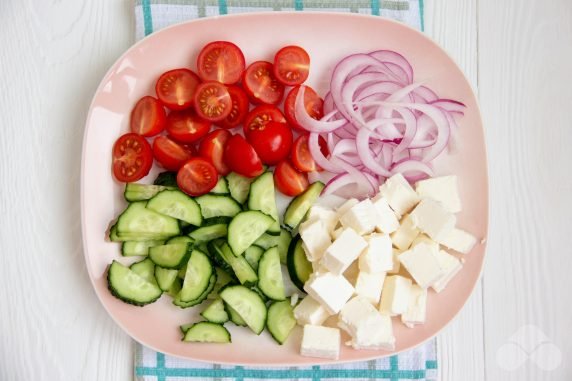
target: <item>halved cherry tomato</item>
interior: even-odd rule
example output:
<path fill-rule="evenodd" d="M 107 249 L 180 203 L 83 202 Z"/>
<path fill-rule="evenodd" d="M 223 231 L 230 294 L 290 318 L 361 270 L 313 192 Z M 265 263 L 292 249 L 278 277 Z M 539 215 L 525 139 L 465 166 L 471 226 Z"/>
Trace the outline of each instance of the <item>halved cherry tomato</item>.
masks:
<path fill-rule="evenodd" d="M 317 165 L 312 156 L 309 150 L 308 143 L 308 135 L 300 135 L 294 142 L 292 148 L 291 159 L 293 164 L 299 171 L 303 172 L 322 171 L 323 169 Z M 322 154 L 327 157 L 329 153 L 326 140 L 321 136 L 320 136 L 318 141 Z"/>
<path fill-rule="evenodd" d="M 160 165 L 166 169 L 172 171 L 176 171 L 187 161 L 193 156 L 186 148 L 165 136 L 158 136 L 153 143 L 153 155 Z"/>
<path fill-rule="evenodd" d="M 197 141 L 207 134 L 211 127 L 211 123 L 202 119 L 191 109 L 187 110 L 181 111 L 172 111 L 168 116 L 166 129 L 169 136 L 178 142 L 183 143 L 193 143 Z"/>
<path fill-rule="evenodd" d="M 232 109 L 232 102 L 230 94 L 226 87 L 222 83 L 211 81 L 213 82 L 205 82 L 198 86 L 196 91 L 194 103 L 196 112 L 201 118 L 213 122 L 223 121 L 230 113 Z"/>
<path fill-rule="evenodd" d="M 323 101 L 312 88 L 306 86 L 304 94 L 304 103 L 307 113 L 313 118 L 317 120 L 321 119 L 323 116 Z M 285 116 L 291 126 L 302 131 L 306 131 L 297 121 L 295 115 L 295 102 L 300 86 L 297 86 L 291 90 L 285 98 L 284 107 Z"/>
<path fill-rule="evenodd" d="M 148 174 L 153 164 L 153 156 L 151 148 L 148 142 L 141 136 L 135 133 L 127 133 L 118 138 L 113 147 L 112 154 L 112 162 L 113 172 L 116 179 L 121 182 L 133 182 L 142 178 Z"/>
<path fill-rule="evenodd" d="M 168 108 L 174 110 L 182 110 L 191 107 L 193 102 L 196 89 L 200 83 L 200 79 L 193 71 L 182 68 L 168 71 L 162 74 L 156 82 L 155 90 L 160 101 Z"/>
<path fill-rule="evenodd" d="M 131 113 L 130 122 L 130 128 L 132 132 L 147 137 L 153 136 L 159 133 L 165 128 L 166 118 L 166 113 L 161 103 L 156 98 L 149 96 L 143 96 L 136 104 Z"/>
<path fill-rule="evenodd" d="M 185 163 L 179 170 L 177 174 L 177 184 L 181 190 L 191 196 L 199 196 L 208 193 L 216 184 L 218 180 L 218 175 L 214 166 L 206 160 L 202 158 L 192 158 Z"/>
<path fill-rule="evenodd" d="M 287 86 L 293 86 L 302 84 L 309 76 L 310 58 L 307 52 L 302 48 L 298 46 L 285 46 L 276 53 L 274 60 L 274 74 L 277 80 Z"/>
<path fill-rule="evenodd" d="M 227 117 L 223 120 L 216 124 L 223 128 L 229 129 L 233 128 L 239 125 L 243 121 L 247 114 L 249 109 L 249 101 L 247 96 L 243 90 L 237 86 L 228 86 L 227 88 L 231 98 L 232 103 L 232 107 L 231 111 Z"/>
<path fill-rule="evenodd" d="M 271 105 L 260 105 L 255 108 L 248 113 L 243 123 L 243 130 L 246 136 L 253 130 L 260 129 L 270 121 L 274 121 L 282 123 L 286 123 L 286 119 L 278 107 Z"/>
<path fill-rule="evenodd" d="M 284 87 L 274 76 L 272 63 L 264 61 L 256 61 L 249 66 L 244 73 L 243 78 L 243 87 L 253 103 L 261 104 L 260 103 L 277 105 L 282 100 L 284 92 Z"/>
<path fill-rule="evenodd" d="M 230 170 L 223 160 L 224 152 L 227 141 L 231 138 L 232 134 L 227 130 L 220 129 L 213 131 L 204 137 L 199 146 L 199 155 L 212 163 L 220 175 L 225 176 L 230 172 Z"/>
<path fill-rule="evenodd" d="M 205 45 L 199 54 L 197 61 L 198 72 L 200 77 L 205 81 L 217 81 L 224 84 L 234 84 L 239 81 L 245 68 L 245 59 L 243 54 L 239 47 L 230 42 L 224 41 L 215 41 Z"/>
<path fill-rule="evenodd" d="M 248 142 L 252 145 L 263 163 L 269 165 L 274 165 L 288 157 L 292 144 L 293 137 L 292 132 L 287 124 L 271 121 L 258 129 L 251 130 L 247 137 Z"/>
<path fill-rule="evenodd" d="M 259 175 L 264 171 L 261 160 L 252 146 L 240 135 L 233 135 L 227 142 L 224 153 L 224 160 L 227 166 L 233 171 L 241 175 L 248 177 L 255 177 Z"/>
<path fill-rule="evenodd" d="M 309 182 L 306 173 L 302 173 L 296 170 L 296 169 L 289 161 L 285 160 L 277 165 L 274 171 L 274 181 L 278 190 L 285 195 L 294 197 L 305 191 L 309 187 Z"/>

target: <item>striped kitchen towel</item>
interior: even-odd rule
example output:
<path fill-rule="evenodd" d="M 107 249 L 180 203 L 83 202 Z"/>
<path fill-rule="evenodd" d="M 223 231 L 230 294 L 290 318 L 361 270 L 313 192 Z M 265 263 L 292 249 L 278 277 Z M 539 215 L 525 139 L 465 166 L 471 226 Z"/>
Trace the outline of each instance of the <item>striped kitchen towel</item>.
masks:
<path fill-rule="evenodd" d="M 226 380 L 248 380 L 273 379 L 288 380 L 292 379 L 323 380 L 343 379 L 348 380 L 437 380 L 436 344 L 434 338 L 426 343 L 402 354 L 375 360 L 334 365 L 302 367 L 254 367 L 232 366 L 184 360 L 156 352 L 136 342 L 135 361 L 135 381 L 141 381 Z M 305 11 L 303 10 L 349 12 L 384 16 L 401 21 L 420 30 L 424 30 L 423 0 L 181 0 L 135 0 L 135 35 L 138 40 L 160 29 L 173 24 L 202 17 L 257 11 Z"/>

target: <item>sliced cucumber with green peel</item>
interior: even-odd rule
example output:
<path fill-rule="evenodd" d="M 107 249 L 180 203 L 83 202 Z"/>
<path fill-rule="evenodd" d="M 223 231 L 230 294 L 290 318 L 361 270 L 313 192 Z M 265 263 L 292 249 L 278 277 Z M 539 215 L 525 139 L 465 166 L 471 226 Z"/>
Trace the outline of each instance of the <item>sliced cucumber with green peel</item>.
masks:
<path fill-rule="evenodd" d="M 285 229 L 281 229 L 281 233 L 278 239 L 277 247 L 280 255 L 280 261 L 282 264 L 286 264 L 287 260 L 287 255 L 289 246 L 292 239 L 292 237 L 290 233 Z"/>
<path fill-rule="evenodd" d="M 148 256 L 149 252 L 149 248 L 152 247 L 164 244 L 165 241 L 161 240 L 153 241 L 123 241 L 121 251 L 122 256 Z"/>
<path fill-rule="evenodd" d="M 202 216 L 206 219 L 216 217 L 233 217 L 241 211 L 242 209 L 239 203 L 231 197 L 220 195 L 207 194 L 202 196 L 195 198 L 196 202 L 199 204 Z"/>
<path fill-rule="evenodd" d="M 229 225 L 228 230 L 228 242 L 232 250 L 235 255 L 240 255 L 260 237 L 274 222 L 273 218 L 259 211 L 247 211 L 239 213 L 235 216 Z"/>
<path fill-rule="evenodd" d="M 167 294 L 173 298 L 177 298 L 176 297 L 179 293 L 182 287 L 182 283 L 183 283 L 182 279 L 178 278 L 173 282 L 173 283 L 171 287 L 167 292 Z"/>
<path fill-rule="evenodd" d="M 248 263 L 246 259 L 242 256 L 235 256 L 230 247 L 225 241 L 216 241 L 209 243 L 209 251 L 213 253 L 215 257 L 215 261 L 221 264 L 223 268 L 228 269 L 234 274 L 241 284 L 248 286 L 254 285 L 258 280 L 257 274 Z"/>
<path fill-rule="evenodd" d="M 287 264 L 288 271 L 290 278 L 296 287 L 304 293 L 304 285 L 309 278 L 313 271 L 312 263 L 308 260 L 302 245 L 302 241 L 298 235 L 293 238 L 288 251 Z"/>
<path fill-rule="evenodd" d="M 181 297 L 182 285 L 180 291 L 176 294 L 173 300 L 173 304 L 181 308 L 187 308 L 192 307 L 199 304 L 203 302 L 212 291 L 216 282 L 216 276 L 214 272 L 209 281 L 207 289 L 197 298 L 193 300 L 188 302 L 182 302 Z"/>
<path fill-rule="evenodd" d="M 238 203 L 243 204 L 247 201 L 250 189 L 250 186 L 253 180 L 253 179 L 245 177 L 233 172 L 232 172 L 226 176 L 230 193 L 231 195 Z"/>
<path fill-rule="evenodd" d="M 247 325 L 246 323 L 234 309 L 228 305 L 229 304 L 224 303 L 225 309 L 227 311 L 229 318 L 229 320 L 233 323 L 238 326 L 246 327 Z"/>
<path fill-rule="evenodd" d="M 235 310 L 246 323 L 251 330 L 258 335 L 262 332 L 266 324 L 267 312 L 266 306 L 263 300 L 256 292 L 251 290 L 243 286 L 238 285 L 234 286 L 228 286 L 221 291 L 220 296 L 223 300 L 226 303 Z"/>
<path fill-rule="evenodd" d="M 265 233 L 259 237 L 254 243 L 254 245 L 261 247 L 265 250 L 266 250 L 272 247 L 278 246 L 279 238 L 279 236 L 272 235 Z"/>
<path fill-rule="evenodd" d="M 294 316 L 293 309 L 289 300 L 273 302 L 268 309 L 267 328 L 275 340 L 281 345 L 286 341 L 294 327 L 296 326 L 296 320 Z"/>
<path fill-rule="evenodd" d="M 120 242 L 127 241 L 122 239 L 117 235 L 117 229 L 116 224 L 115 224 L 110 227 L 108 237 L 109 235 L 109 240 L 112 242 Z"/>
<path fill-rule="evenodd" d="M 192 325 L 186 332 L 183 341 L 187 342 L 204 343 L 231 343 L 231 334 L 225 327 L 220 324 L 209 322 L 200 322 Z"/>
<path fill-rule="evenodd" d="M 229 317 L 227 311 L 225 310 L 224 303 L 221 298 L 217 298 L 204 310 L 201 312 L 201 316 L 207 320 L 214 323 L 222 324 L 228 321 Z"/>
<path fill-rule="evenodd" d="M 182 288 L 180 294 L 180 300 L 184 303 L 193 301 L 200 297 L 208 289 L 211 276 L 216 276 L 216 274 L 210 260 L 207 255 L 197 250 L 193 250 L 187 264 L 187 268 Z"/>
<path fill-rule="evenodd" d="M 208 226 L 221 224 L 228 225 L 232 219 L 232 217 L 226 217 L 221 216 L 217 217 L 214 217 L 206 219 L 203 220 L 203 222 L 202 226 Z"/>
<path fill-rule="evenodd" d="M 278 235 L 280 234 L 280 224 L 276 202 L 276 194 L 274 185 L 273 172 L 265 172 L 254 180 L 251 185 L 248 200 L 248 206 L 249 210 L 256 210 L 268 215 L 274 220 L 271 226 L 267 229 L 269 234 Z"/>
<path fill-rule="evenodd" d="M 195 240 L 197 243 L 206 242 L 227 236 L 228 232 L 228 226 L 225 224 L 216 224 L 214 225 L 204 226 L 197 229 L 189 233 L 189 237 Z"/>
<path fill-rule="evenodd" d="M 165 190 L 160 192 L 148 201 L 146 208 L 176 219 L 184 221 L 195 226 L 200 226 L 202 222 L 202 215 L 199 206 L 195 200 L 179 190 Z"/>
<path fill-rule="evenodd" d="M 154 237 L 169 237 L 179 235 L 180 229 L 177 220 L 173 218 L 156 212 L 146 208 L 146 201 L 132 202 L 118 218 L 116 226 L 116 233 L 119 238 L 131 238 L 126 240 L 141 241 L 159 239 Z"/>
<path fill-rule="evenodd" d="M 234 281 L 234 278 L 226 271 L 219 267 L 215 267 L 216 275 L 216 281 L 215 285 L 213 289 L 207 298 L 210 299 L 218 299 L 218 294 L 221 289 L 229 284 Z"/>
<path fill-rule="evenodd" d="M 125 200 L 131 202 L 149 200 L 158 193 L 164 190 L 169 189 L 173 189 L 175 188 L 158 185 L 153 185 L 133 183 L 127 183 L 125 188 L 124 195 Z"/>
<path fill-rule="evenodd" d="M 134 272 L 149 282 L 154 284 L 158 284 L 154 275 L 155 269 L 155 264 L 148 258 L 141 261 L 133 263 L 129 268 Z"/>
<path fill-rule="evenodd" d="M 192 244 L 194 243 L 194 240 L 188 236 L 175 236 L 177 237 L 173 237 L 166 241 L 166 244 L 185 243 Z"/>
<path fill-rule="evenodd" d="M 258 269 L 258 287 L 269 299 L 281 301 L 286 299 L 285 292 L 278 249 L 275 247 L 267 250 L 260 259 Z"/>
<path fill-rule="evenodd" d="M 257 271 L 260 258 L 264 252 L 265 250 L 262 248 L 258 246 L 254 245 L 252 245 L 244 252 L 244 256 L 246 260 L 252 268 L 253 270 Z"/>
<path fill-rule="evenodd" d="M 187 261 L 191 252 L 192 245 L 188 243 L 172 243 L 164 245 L 156 246 L 149 249 L 149 258 L 157 265 L 169 269 L 180 269 Z"/>
<path fill-rule="evenodd" d="M 304 218 L 311 207 L 315 202 L 324 188 L 324 184 L 320 182 L 314 182 L 301 194 L 293 199 L 288 206 L 284 215 L 284 224 L 291 229 L 296 229 Z"/>
<path fill-rule="evenodd" d="M 154 273 L 155 278 L 161 290 L 165 291 L 169 291 L 173 285 L 173 284 L 177 278 L 178 270 L 174 269 L 169 269 L 163 268 L 159 266 L 155 266 Z"/>
<path fill-rule="evenodd" d="M 222 195 L 229 194 L 229 187 L 226 178 L 222 177 L 221 177 L 215 186 L 209 193 L 217 195 Z"/>
<path fill-rule="evenodd" d="M 161 296 L 162 292 L 158 286 L 148 281 L 127 267 L 114 260 L 108 270 L 107 280 L 109 290 L 114 296 L 123 301 L 130 304 L 141 306 L 155 302 Z"/>

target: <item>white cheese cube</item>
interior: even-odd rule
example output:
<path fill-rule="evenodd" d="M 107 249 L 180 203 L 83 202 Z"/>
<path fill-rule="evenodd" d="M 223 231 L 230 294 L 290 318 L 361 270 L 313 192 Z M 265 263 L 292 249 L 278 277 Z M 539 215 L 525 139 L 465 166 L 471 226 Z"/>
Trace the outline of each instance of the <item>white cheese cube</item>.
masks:
<path fill-rule="evenodd" d="M 344 204 L 347 200 L 345 198 L 332 194 L 328 194 L 330 195 L 320 196 L 314 205 L 316 206 L 320 206 L 325 208 L 332 209 L 332 210 L 337 208 Z"/>
<path fill-rule="evenodd" d="M 401 263 L 421 288 L 425 289 L 430 286 L 440 278 L 444 273 L 444 271 L 439 264 L 438 255 L 439 251 L 432 246 L 425 243 L 421 243 L 408 250 L 399 255 L 399 259 Z"/>
<path fill-rule="evenodd" d="M 341 336 L 339 329 L 327 327 L 311 325 L 305 325 L 303 331 L 303 335 L 300 354 L 309 357 L 314 357 L 337 360 L 339 357 Z"/>
<path fill-rule="evenodd" d="M 312 222 L 307 225 L 304 225 L 300 230 L 300 235 L 303 242 L 303 247 L 306 253 L 308 260 L 312 262 L 319 260 L 323 255 L 325 251 L 331 244 L 330 234 L 325 225 L 322 221 L 318 220 Z"/>
<path fill-rule="evenodd" d="M 390 274 L 397 274 L 400 270 L 401 264 L 399 260 L 399 256 L 403 251 L 394 248 L 392 251 L 392 255 L 393 265 L 392 269 L 387 272 Z"/>
<path fill-rule="evenodd" d="M 396 275 L 386 277 L 383 288 L 379 309 L 381 313 L 391 316 L 395 316 L 404 313 L 408 309 L 410 304 L 412 280 L 398 275 Z"/>
<path fill-rule="evenodd" d="M 330 314 L 337 314 L 354 293 L 354 288 L 346 279 L 343 275 L 336 275 L 330 272 L 326 273 L 312 274 L 311 276 L 304 286 L 304 290 L 313 298 L 321 304 Z"/>
<path fill-rule="evenodd" d="M 321 325 L 330 315 L 324 307 L 310 296 L 307 296 L 294 308 L 293 312 L 297 322 L 299 325 L 303 326 L 307 324 L 316 325 Z"/>
<path fill-rule="evenodd" d="M 448 176 L 438 177 L 418 181 L 415 186 L 416 191 L 421 198 L 430 198 L 441 203 L 449 212 L 454 213 L 460 212 L 462 208 L 461 202 L 459 196 L 457 181 L 457 177 L 453 175 Z"/>
<path fill-rule="evenodd" d="M 463 254 L 467 254 L 470 252 L 477 242 L 477 238 L 465 231 L 457 228 L 453 228 L 450 232 L 444 235 L 441 239 L 439 243 L 448 248 L 456 251 Z"/>
<path fill-rule="evenodd" d="M 434 240 L 438 241 L 447 234 L 455 227 L 456 221 L 456 217 L 445 209 L 440 203 L 431 199 L 423 199 L 415 208 L 411 213 L 410 216 L 415 226 Z"/>
<path fill-rule="evenodd" d="M 351 284 L 355 284 L 357 280 L 358 276 L 360 272 L 359 268 L 358 261 L 354 261 L 344 272 L 343 275 Z"/>
<path fill-rule="evenodd" d="M 338 323 L 339 327 L 345 330 L 352 338 L 350 344 L 355 349 L 367 349 L 376 350 L 381 349 L 394 350 L 395 338 L 393 334 L 391 318 L 383 315 L 375 309 L 373 305 L 366 300 L 358 296 L 354 298 L 346 304 L 340 313 Z"/>
<path fill-rule="evenodd" d="M 380 217 L 376 209 L 370 199 L 365 199 L 352 207 L 340 217 L 340 222 L 343 227 L 351 228 L 361 235 L 372 233 L 380 219 Z"/>
<path fill-rule="evenodd" d="M 384 184 L 380 188 L 380 193 L 387 201 L 389 205 L 399 217 L 410 211 L 420 200 L 418 195 L 403 176 L 399 173 L 387 179 Z"/>
<path fill-rule="evenodd" d="M 394 246 L 400 250 L 407 250 L 410 246 L 414 239 L 418 236 L 420 232 L 415 225 L 410 215 L 406 215 L 402 220 L 400 226 L 395 232 L 391 234 L 392 241 Z"/>
<path fill-rule="evenodd" d="M 373 273 L 387 272 L 393 268 L 393 251 L 391 238 L 386 234 L 373 234 L 364 237 L 368 243 L 368 247 L 359 255 L 359 266 L 360 270 Z"/>
<path fill-rule="evenodd" d="M 354 198 L 350 198 L 352 199 L 349 199 L 344 203 L 336 209 L 336 213 L 337 212 L 339 217 L 340 217 L 344 214 L 350 209 L 354 206 L 360 202 L 356 199 Z"/>
<path fill-rule="evenodd" d="M 346 228 L 340 235 L 326 250 L 321 260 L 322 265 L 330 271 L 336 274 L 342 274 L 352 263 L 367 246 L 367 241 L 350 228 Z"/>
<path fill-rule="evenodd" d="M 425 243 L 431 246 L 437 250 L 439 250 L 439 244 L 424 234 L 420 234 L 415 238 L 411 244 L 411 247 L 413 247 L 420 243 Z"/>
<path fill-rule="evenodd" d="M 392 233 L 398 229 L 399 225 L 399 221 L 395 213 L 391 208 L 388 203 L 386 199 L 378 193 L 378 195 L 372 199 L 373 204 L 377 210 L 379 215 L 379 219 L 376 225 L 376 231 L 388 234 Z"/>
<path fill-rule="evenodd" d="M 317 220 L 321 220 L 324 224 L 329 233 L 333 232 L 338 222 L 338 214 L 334 211 L 330 209 L 325 208 L 318 206 L 312 206 L 308 212 L 306 219 L 307 219 L 305 223 Z"/>
<path fill-rule="evenodd" d="M 333 240 L 337 239 L 340 236 L 344 229 L 343 227 L 340 227 L 333 231 L 331 235 Z"/>
<path fill-rule="evenodd" d="M 423 324 L 426 319 L 427 289 L 423 289 L 417 285 L 413 285 L 411 289 L 411 302 L 409 307 L 406 312 L 401 315 L 401 320 L 407 327 L 412 328 L 417 324 Z"/>
<path fill-rule="evenodd" d="M 442 276 L 435 282 L 433 283 L 432 288 L 437 292 L 441 292 L 446 286 L 453 277 L 460 271 L 462 267 L 462 263 L 459 259 L 443 250 L 440 250 L 437 255 L 438 260 L 440 265 L 444 272 Z"/>
<path fill-rule="evenodd" d="M 360 271 L 355 284 L 355 294 L 366 299 L 371 303 L 376 305 L 379 303 L 384 282 L 386 274 L 382 272 L 383 273 L 369 273 L 364 271 Z"/>

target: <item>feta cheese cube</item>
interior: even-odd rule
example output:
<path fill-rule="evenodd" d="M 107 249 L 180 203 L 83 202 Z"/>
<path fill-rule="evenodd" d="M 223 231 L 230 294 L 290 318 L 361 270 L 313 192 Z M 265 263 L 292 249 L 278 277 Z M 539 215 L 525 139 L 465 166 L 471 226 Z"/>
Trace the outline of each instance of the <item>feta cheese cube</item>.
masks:
<path fill-rule="evenodd" d="M 447 176 L 437 177 L 424 180 L 418 181 L 415 186 L 416 191 L 421 198 L 429 198 L 439 202 L 445 207 L 445 209 L 452 213 L 456 213 L 461 211 L 462 207 L 459 195 L 457 183 L 457 177 L 453 175 Z"/>
<path fill-rule="evenodd" d="M 337 275 L 327 272 L 329 273 L 324 273 L 312 274 L 304 286 L 304 290 L 313 298 L 321 304 L 330 314 L 337 314 L 349 299 L 350 299 L 354 292 L 354 288 L 346 279 L 343 275 Z"/>
<path fill-rule="evenodd" d="M 358 261 L 354 261 L 344 272 L 343 275 L 351 284 L 355 284 L 357 280 L 358 276 L 360 272 L 359 268 Z"/>
<path fill-rule="evenodd" d="M 450 232 L 444 235 L 441 239 L 439 243 L 448 248 L 456 251 L 463 254 L 467 254 L 470 252 L 477 242 L 477 238 L 465 231 L 457 228 L 453 228 Z"/>
<path fill-rule="evenodd" d="M 379 215 L 379 219 L 376 225 L 376 231 L 388 234 L 392 233 L 398 229 L 399 225 L 399 221 L 395 213 L 388 204 L 387 200 L 378 193 L 378 195 L 372 199 L 373 204 L 377 210 Z"/>
<path fill-rule="evenodd" d="M 406 312 L 401 315 L 401 320 L 407 327 L 412 328 L 417 324 L 424 324 L 426 317 L 427 289 L 422 288 L 417 285 L 413 285 L 411 289 L 411 302 L 409 307 Z"/>
<path fill-rule="evenodd" d="M 387 179 L 384 184 L 380 188 L 380 193 L 387 201 L 389 205 L 398 216 L 399 217 L 410 211 L 420 200 L 418 195 L 403 176 L 399 173 Z"/>
<path fill-rule="evenodd" d="M 444 272 L 439 263 L 438 256 L 439 251 L 429 244 L 424 243 L 420 243 L 409 250 L 401 254 L 399 257 L 401 263 L 421 288 L 425 289 L 430 286 L 442 276 Z"/>
<path fill-rule="evenodd" d="M 386 234 L 373 234 L 364 237 L 368 243 L 368 247 L 359 255 L 359 266 L 360 270 L 373 273 L 387 272 L 393 268 L 393 254 L 391 238 Z"/>
<path fill-rule="evenodd" d="M 305 221 L 304 224 L 312 221 L 321 220 L 324 224 L 329 233 L 334 232 L 335 228 L 338 223 L 338 214 L 334 211 L 330 209 L 325 208 L 318 206 L 314 206 L 309 209 L 306 219 L 306 223 Z"/>
<path fill-rule="evenodd" d="M 396 275 L 386 277 L 383 288 L 379 309 L 381 313 L 391 316 L 395 316 L 404 313 L 408 309 L 410 304 L 412 280 L 398 275 Z"/>
<path fill-rule="evenodd" d="M 322 196 L 318 198 L 318 199 L 314 205 L 316 206 L 320 206 L 325 208 L 332 209 L 332 210 L 337 208 L 344 204 L 347 200 L 344 198 L 333 194 L 329 194 L 329 195 Z"/>
<path fill-rule="evenodd" d="M 339 217 L 340 217 L 344 214 L 350 209 L 354 206 L 360 202 L 356 199 L 354 198 L 350 198 L 352 199 L 349 199 L 344 203 L 336 209 L 336 213 L 337 212 Z"/>
<path fill-rule="evenodd" d="M 300 352 L 302 356 L 324 358 L 337 360 L 339 357 L 341 336 L 339 330 L 340 329 L 313 325 L 305 325 L 303 331 L 303 335 Z"/>
<path fill-rule="evenodd" d="M 399 256 L 402 252 L 403 251 L 394 248 L 392 251 L 392 255 L 393 265 L 392 269 L 387 272 L 390 274 L 395 274 L 399 273 L 401 265 L 399 260 Z"/>
<path fill-rule="evenodd" d="M 411 244 L 411 247 L 413 247 L 420 243 L 425 243 L 431 246 L 437 250 L 439 250 L 439 244 L 424 234 L 420 234 L 415 238 Z"/>
<path fill-rule="evenodd" d="M 415 226 L 434 240 L 438 241 L 447 234 L 455 227 L 456 221 L 456 217 L 445 209 L 439 202 L 431 199 L 423 199 L 415 208 L 411 213 L 410 216 Z"/>
<path fill-rule="evenodd" d="M 446 286 L 449 282 L 462 268 L 462 264 L 459 259 L 443 250 L 440 250 L 437 255 L 438 260 L 440 265 L 443 270 L 443 274 L 437 281 L 432 284 L 432 288 L 437 292 L 441 292 Z"/>
<path fill-rule="evenodd" d="M 346 228 L 340 235 L 326 250 L 321 260 L 322 265 L 334 274 L 342 274 L 352 263 L 367 246 L 367 241 L 350 228 Z"/>
<path fill-rule="evenodd" d="M 340 312 L 338 326 L 347 332 L 352 338 L 350 344 L 355 349 L 369 349 L 374 350 L 381 349 L 394 350 L 395 338 L 393 334 L 391 318 L 383 315 L 375 309 L 373 305 L 365 299 L 358 296 L 349 301 Z"/>
<path fill-rule="evenodd" d="M 310 296 L 306 296 L 293 310 L 294 316 L 296 320 L 299 325 L 303 326 L 307 324 L 316 325 L 321 325 L 330 315 L 325 308 L 320 305 L 317 301 Z"/>
<path fill-rule="evenodd" d="M 402 220 L 400 226 L 395 232 L 391 234 L 392 241 L 394 246 L 400 250 L 407 250 L 410 246 L 414 239 L 418 236 L 420 232 L 415 225 L 410 215 L 406 215 Z"/>
<path fill-rule="evenodd" d="M 376 209 L 370 199 L 365 199 L 352 207 L 342 215 L 340 217 L 340 222 L 343 227 L 351 228 L 361 235 L 368 234 L 374 231 L 375 228 L 380 219 L 380 217 Z"/>
<path fill-rule="evenodd" d="M 323 255 L 325 251 L 331 244 L 330 234 L 322 220 L 316 220 L 311 222 L 307 225 L 304 225 L 299 231 L 308 260 L 312 262 L 319 260 Z"/>
<path fill-rule="evenodd" d="M 364 271 L 360 271 L 358 275 L 357 279 L 355 283 L 355 294 L 366 299 L 371 303 L 376 305 L 379 303 L 384 282 L 386 274 L 382 272 L 383 273 L 369 273 Z"/>
<path fill-rule="evenodd" d="M 333 231 L 331 235 L 334 240 L 338 238 L 340 236 L 344 229 L 343 227 L 340 227 Z"/>

